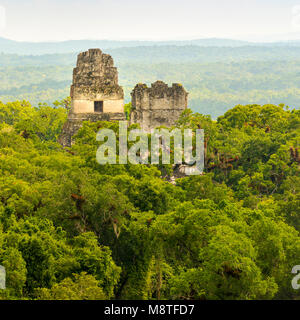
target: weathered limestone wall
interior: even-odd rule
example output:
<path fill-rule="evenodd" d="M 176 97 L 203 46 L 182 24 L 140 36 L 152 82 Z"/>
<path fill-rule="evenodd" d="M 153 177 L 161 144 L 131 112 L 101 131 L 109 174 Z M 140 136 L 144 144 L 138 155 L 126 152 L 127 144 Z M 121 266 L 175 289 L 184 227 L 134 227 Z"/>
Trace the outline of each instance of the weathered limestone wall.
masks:
<path fill-rule="evenodd" d="M 164 126 L 170 127 L 174 125 L 183 111 L 187 108 L 188 94 L 181 84 L 174 84 L 170 87 L 162 81 L 157 81 L 149 88 L 144 84 L 137 84 L 132 93 L 132 102 L 131 123 L 139 123 L 142 129 L 149 132 L 155 127 Z"/>
<path fill-rule="evenodd" d="M 94 113 L 94 101 L 98 101 L 96 100 L 86 100 L 80 99 L 82 100 L 73 100 L 72 103 L 72 112 L 76 114 L 81 113 Z M 124 103 L 123 99 L 119 99 L 121 100 L 104 100 L 103 103 L 103 113 L 120 113 L 124 111 Z"/>
<path fill-rule="evenodd" d="M 124 112 L 124 100 L 122 99 L 118 100 L 105 100 L 104 103 L 103 109 L 105 113 L 112 113 L 110 112 L 119 113 Z"/>
<path fill-rule="evenodd" d="M 94 102 L 89 100 L 85 100 L 81 99 L 82 100 L 72 100 L 71 108 L 72 112 L 73 113 L 77 114 L 82 113 L 93 113 L 94 111 Z"/>

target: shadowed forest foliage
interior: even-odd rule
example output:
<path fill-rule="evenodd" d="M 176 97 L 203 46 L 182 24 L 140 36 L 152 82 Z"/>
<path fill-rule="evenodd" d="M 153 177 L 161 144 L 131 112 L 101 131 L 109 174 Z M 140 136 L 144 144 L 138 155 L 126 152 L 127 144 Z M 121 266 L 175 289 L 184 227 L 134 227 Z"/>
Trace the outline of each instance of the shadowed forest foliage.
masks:
<path fill-rule="evenodd" d="M 7 290 L 0 290 L 0 299 L 278 299 L 299 299 L 299 293 L 291 288 L 292 267 L 300 264 L 300 188 L 299 165 L 300 111 L 289 109 L 283 105 L 238 105 L 214 121 L 208 116 L 187 110 L 183 113 L 176 126 L 180 128 L 205 129 L 205 171 L 203 175 L 178 179 L 175 186 L 161 177 L 168 167 L 144 165 L 99 165 L 96 161 L 97 142 L 95 138 L 99 128 L 112 128 L 118 135 L 118 124 L 109 122 L 85 123 L 76 136 L 75 143 L 71 148 L 63 148 L 56 142 L 67 116 L 67 101 L 57 101 L 55 108 L 41 103 L 38 109 L 24 100 L 0 105 L 0 262 L 7 270 Z"/>

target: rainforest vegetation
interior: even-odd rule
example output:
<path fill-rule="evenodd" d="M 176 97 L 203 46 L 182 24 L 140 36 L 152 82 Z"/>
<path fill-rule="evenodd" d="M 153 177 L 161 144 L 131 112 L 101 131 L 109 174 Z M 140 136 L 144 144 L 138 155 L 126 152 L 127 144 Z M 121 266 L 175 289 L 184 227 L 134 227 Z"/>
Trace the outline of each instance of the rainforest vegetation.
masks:
<path fill-rule="evenodd" d="M 299 299 L 299 293 L 291 287 L 292 267 L 300 264 L 300 188 L 299 166 L 300 111 L 283 105 L 238 105 L 213 121 L 210 116 L 186 110 L 175 125 L 179 128 L 205 129 L 205 170 L 203 175 L 179 178 L 174 186 L 165 177 L 167 167 L 146 165 L 99 165 L 96 161 L 97 142 L 95 138 L 99 128 L 110 128 L 118 132 L 118 124 L 106 122 L 84 123 L 71 148 L 64 148 L 56 142 L 67 116 L 68 102 L 57 100 L 54 107 L 44 103 L 36 107 L 25 101 L 0 103 L 0 262 L 7 270 L 7 290 L 0 290 L 0 299 L 272 299 Z"/>
<path fill-rule="evenodd" d="M 149 85 L 157 80 L 162 80 L 170 85 L 174 82 L 181 83 L 189 93 L 189 108 L 196 112 L 209 115 L 215 120 L 235 105 L 242 104 L 285 104 L 295 108 L 300 108 L 300 47 L 282 46 L 272 46 L 210 47 L 186 46 L 168 46 L 160 46 L 108 49 L 102 51 L 112 55 L 119 72 L 119 83 L 124 88 L 126 104 L 131 98 L 130 94 L 137 83 L 145 83 Z M 58 99 L 62 99 L 70 94 L 70 86 L 72 79 L 72 70 L 76 63 L 77 52 L 67 54 L 26 55 L 6 54 L 0 54 L 0 101 L 6 102 L 26 99 L 36 106 L 42 101 L 49 104 Z"/>

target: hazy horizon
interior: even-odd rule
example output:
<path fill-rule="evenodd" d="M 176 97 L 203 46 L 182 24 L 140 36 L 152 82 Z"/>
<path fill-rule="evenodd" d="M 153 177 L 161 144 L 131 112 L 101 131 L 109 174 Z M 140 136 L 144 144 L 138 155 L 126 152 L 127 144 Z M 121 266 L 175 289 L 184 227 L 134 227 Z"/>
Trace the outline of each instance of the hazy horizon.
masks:
<path fill-rule="evenodd" d="M 194 38 L 196 37 L 174 38 L 159 39 L 149 38 L 134 38 L 130 39 L 122 38 L 87 38 L 59 40 L 19 40 L 5 37 L 0 35 L 0 39 L 3 39 L 20 43 L 60 43 L 74 41 L 93 41 L 126 42 L 152 42 L 156 43 L 163 42 L 189 42 L 205 40 L 220 40 L 237 41 L 253 43 L 271 43 L 285 42 L 300 41 L 300 33 L 296 33 L 294 34 L 289 34 L 266 36 L 257 36 L 253 35 L 246 39 L 242 38 L 227 37 L 202 37 Z"/>
<path fill-rule="evenodd" d="M 109 40 L 124 41 L 131 40 L 150 41 L 185 40 L 217 38 L 264 42 L 269 41 L 282 41 L 300 39 L 300 0 L 213 0 L 209 2 L 201 0 L 188 0 L 184 2 L 177 0 L 154 0 L 150 2 L 134 0 L 112 0 L 108 2 L 101 0 L 22 0 L 0 0 L 0 37 L 18 41 L 43 42 L 52 42 L 74 40 Z"/>

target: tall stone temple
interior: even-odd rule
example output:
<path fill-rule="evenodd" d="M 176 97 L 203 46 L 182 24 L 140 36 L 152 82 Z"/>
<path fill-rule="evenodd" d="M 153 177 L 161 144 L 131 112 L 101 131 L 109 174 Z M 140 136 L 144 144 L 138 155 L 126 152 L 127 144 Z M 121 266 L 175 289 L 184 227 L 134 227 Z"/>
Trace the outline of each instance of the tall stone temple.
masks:
<path fill-rule="evenodd" d="M 71 146 L 73 141 L 72 138 L 77 132 L 82 125 L 82 121 L 116 121 L 125 120 L 124 105 L 124 93 L 122 88 L 118 83 L 118 72 L 110 55 L 102 53 L 101 49 L 91 49 L 79 54 L 77 60 L 77 65 L 73 72 L 73 80 L 70 91 L 71 101 L 71 107 L 67 121 L 64 126 L 59 141 L 63 146 Z M 132 110 L 130 116 L 130 124 L 139 123 L 142 129 L 149 132 L 156 127 L 161 126 L 165 126 L 169 127 L 175 124 L 181 113 L 187 108 L 188 94 L 181 84 L 174 84 L 170 87 L 162 81 L 157 81 L 149 88 L 144 84 L 137 84 L 131 94 L 132 98 Z"/>

